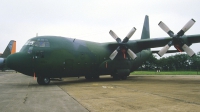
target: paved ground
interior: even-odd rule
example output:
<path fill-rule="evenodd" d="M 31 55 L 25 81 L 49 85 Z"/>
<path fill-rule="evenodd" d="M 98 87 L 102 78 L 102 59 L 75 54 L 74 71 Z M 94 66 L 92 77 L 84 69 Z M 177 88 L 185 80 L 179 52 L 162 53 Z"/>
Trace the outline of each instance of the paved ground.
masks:
<path fill-rule="evenodd" d="M 0 72 L 0 110 L 4 112 L 5 111 L 38 111 L 49 111 L 47 112 L 56 111 L 81 111 L 104 112 L 113 111 L 128 111 L 161 112 L 159 111 L 168 112 L 198 112 L 200 109 L 200 76 L 132 76 L 125 80 L 114 81 L 108 76 L 101 77 L 100 81 L 86 81 L 83 77 L 79 78 L 64 78 L 62 82 L 58 81 L 52 81 L 50 85 L 46 86 L 39 86 L 36 81 L 31 77 L 25 76 L 21 74 L 9 73 L 4 73 Z"/>
<path fill-rule="evenodd" d="M 88 110 L 86 109 L 80 104 L 75 100 L 67 93 L 57 86 L 58 85 L 39 86 L 36 81 L 31 77 L 26 76 L 19 73 L 15 74 L 17 73 L 0 72 L 0 111 L 3 112 L 87 112 Z"/>
<path fill-rule="evenodd" d="M 200 112 L 200 76 L 132 76 L 125 80 L 118 81 L 114 81 L 109 77 L 102 77 L 100 81 L 92 81 L 88 82 L 83 78 L 79 79 L 72 78 L 68 78 L 64 79 L 64 82 L 58 84 L 61 88 L 73 97 L 85 107 L 89 110 L 93 112 L 107 112 L 111 111 L 117 112 L 115 111 L 122 112 L 142 112 L 185 112 Z"/>

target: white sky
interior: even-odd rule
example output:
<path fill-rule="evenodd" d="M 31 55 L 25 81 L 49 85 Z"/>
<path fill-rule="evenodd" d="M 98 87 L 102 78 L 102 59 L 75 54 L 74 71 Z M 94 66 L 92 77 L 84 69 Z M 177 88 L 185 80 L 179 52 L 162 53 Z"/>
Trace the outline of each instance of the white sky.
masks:
<path fill-rule="evenodd" d="M 199 34 L 200 22 L 200 0 L 183 0 L 179 1 L 173 0 L 107 0 L 0 0 L 0 52 L 2 53 L 10 40 L 17 40 L 17 51 L 19 51 L 23 45 L 28 39 L 36 36 L 37 32 L 39 36 L 44 35 L 51 35 L 68 37 L 91 41 L 99 42 L 103 42 L 116 41 L 109 35 L 108 31 L 112 29 L 117 35 L 123 39 L 134 25 L 137 29 L 136 33 L 132 36 L 132 40 L 136 39 L 140 39 L 145 15 L 149 15 L 150 23 L 151 38 L 162 37 L 168 36 L 158 25 L 159 22 L 162 21 L 173 31 L 176 33 L 192 18 L 196 20 L 196 22 L 192 28 L 188 32 L 184 33 L 189 35 L 194 34 Z M 190 46 L 195 52 L 199 52 L 200 43 Z"/>

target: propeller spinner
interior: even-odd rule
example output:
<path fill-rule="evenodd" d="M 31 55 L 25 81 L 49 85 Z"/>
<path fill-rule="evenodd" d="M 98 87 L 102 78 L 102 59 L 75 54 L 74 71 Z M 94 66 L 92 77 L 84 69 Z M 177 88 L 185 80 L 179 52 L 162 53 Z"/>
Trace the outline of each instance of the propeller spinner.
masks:
<path fill-rule="evenodd" d="M 135 59 L 137 57 L 135 53 L 130 49 L 126 47 L 126 44 L 134 33 L 135 33 L 136 29 L 134 26 L 131 30 L 123 40 L 122 42 L 121 40 L 111 29 L 109 33 L 116 41 L 117 41 L 119 45 L 115 51 L 110 55 L 110 59 L 113 60 L 116 56 L 117 55 L 119 50 L 120 50 L 122 46 L 126 48 L 128 50 L 126 50 L 129 55 L 132 59 Z"/>
<path fill-rule="evenodd" d="M 176 35 L 174 35 L 174 32 L 169 29 L 161 20 L 159 24 L 158 24 L 161 28 L 162 29 L 171 37 L 172 37 L 172 40 L 159 51 L 158 54 L 160 57 L 164 55 L 173 44 L 174 46 L 178 51 L 182 52 L 183 50 L 191 57 L 195 55 L 194 51 L 190 48 L 182 41 L 180 37 L 184 35 L 184 33 L 192 27 L 195 22 L 194 18 L 193 20 L 192 18 Z"/>

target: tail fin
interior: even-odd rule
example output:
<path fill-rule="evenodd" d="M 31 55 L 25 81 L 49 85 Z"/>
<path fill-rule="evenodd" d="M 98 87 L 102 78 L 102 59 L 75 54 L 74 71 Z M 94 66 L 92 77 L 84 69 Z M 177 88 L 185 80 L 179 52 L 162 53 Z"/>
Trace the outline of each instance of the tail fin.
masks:
<path fill-rule="evenodd" d="M 11 40 L 4 51 L 3 54 L 0 55 L 0 57 L 5 58 L 9 55 L 15 53 L 16 51 L 16 41 L 12 40 Z"/>
<path fill-rule="evenodd" d="M 149 18 L 147 14 L 145 17 L 142 33 L 141 38 L 142 39 L 149 39 L 150 38 L 150 34 L 149 23 Z"/>

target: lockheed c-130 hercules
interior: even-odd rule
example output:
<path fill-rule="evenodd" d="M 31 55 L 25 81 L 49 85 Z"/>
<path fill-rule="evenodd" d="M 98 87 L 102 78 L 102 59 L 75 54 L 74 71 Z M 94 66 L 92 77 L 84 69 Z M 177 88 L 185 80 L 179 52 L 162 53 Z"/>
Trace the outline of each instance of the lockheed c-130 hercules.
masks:
<path fill-rule="evenodd" d="M 9 55 L 6 61 L 7 66 L 12 69 L 22 73 L 29 76 L 37 77 L 38 84 L 45 85 L 49 84 L 51 78 L 70 77 L 74 77 L 85 76 L 86 79 L 98 79 L 100 75 L 110 74 L 114 79 L 126 79 L 129 74 L 138 68 L 152 54 L 151 48 L 160 47 L 165 46 L 157 53 L 161 56 L 168 52 L 169 47 L 173 45 L 177 49 L 176 52 L 180 52 L 184 51 L 190 56 L 195 55 L 194 51 L 188 47 L 193 43 L 197 43 L 200 42 L 200 35 L 183 35 L 196 21 L 192 18 L 176 35 L 162 22 L 159 23 L 159 26 L 171 37 L 155 38 L 150 39 L 149 22 L 148 15 L 145 18 L 141 39 L 137 40 L 129 40 L 136 30 L 134 26 L 126 37 L 122 41 L 112 30 L 108 33 L 118 42 L 113 42 L 99 43 L 70 38 L 54 36 L 39 36 L 29 39 L 19 52 Z"/>

